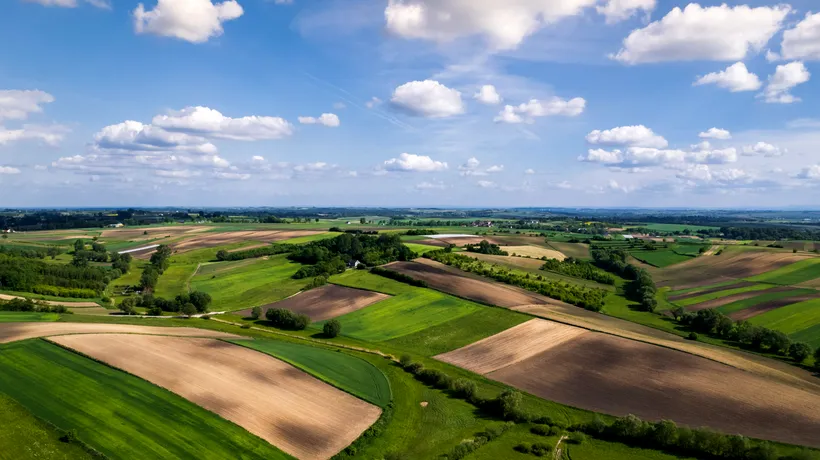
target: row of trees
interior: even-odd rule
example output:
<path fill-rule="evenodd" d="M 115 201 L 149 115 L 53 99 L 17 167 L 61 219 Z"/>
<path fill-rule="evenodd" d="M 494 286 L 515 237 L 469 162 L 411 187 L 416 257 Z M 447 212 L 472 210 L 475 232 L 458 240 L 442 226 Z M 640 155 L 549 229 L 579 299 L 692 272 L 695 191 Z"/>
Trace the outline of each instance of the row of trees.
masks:
<path fill-rule="evenodd" d="M 122 300 L 118 307 L 124 314 L 129 315 L 137 314 L 136 308 L 144 308 L 148 316 L 161 316 L 163 312 L 178 313 L 188 316 L 198 314 L 207 313 L 212 300 L 211 296 L 205 292 L 195 291 L 189 294 L 181 294 L 170 300 L 146 294 L 141 296 L 129 297 Z"/>
<path fill-rule="evenodd" d="M 426 288 L 428 285 L 425 281 L 416 279 L 408 275 L 391 270 L 386 269 L 381 267 L 373 267 L 370 272 L 377 275 L 407 284 L 418 287 Z"/>
<path fill-rule="evenodd" d="M 271 244 L 273 245 L 233 252 L 229 252 L 226 250 L 221 250 L 217 252 L 216 257 L 218 261 L 234 261 L 260 257 L 277 255 L 291 252 L 295 250 L 298 246 L 287 244 Z"/>
<path fill-rule="evenodd" d="M 56 246 L 50 246 L 46 248 L 36 247 L 31 247 L 9 246 L 0 245 L 0 254 L 2 254 L 19 257 L 37 259 L 44 259 L 47 257 L 55 258 L 62 253 L 61 249 Z"/>
<path fill-rule="evenodd" d="M 170 258 L 172 254 L 171 248 L 166 245 L 160 245 L 157 249 L 151 256 L 149 266 L 144 269 L 140 279 L 140 287 L 145 291 L 153 291 L 157 284 L 160 276 L 170 265 Z"/>
<path fill-rule="evenodd" d="M 403 245 L 399 235 L 391 234 L 383 234 L 378 236 L 343 234 L 335 238 L 317 241 L 298 247 L 287 257 L 291 260 L 308 266 L 299 270 L 294 277 L 298 279 L 319 276 L 328 276 L 343 272 L 349 264 L 358 261 L 368 266 L 380 265 L 398 260 L 405 261 L 415 259 L 415 253 L 407 247 Z"/>
<path fill-rule="evenodd" d="M 0 301 L 0 311 L 17 312 L 29 312 L 52 313 L 71 314 L 67 307 L 60 305 L 51 305 L 44 303 L 34 301 L 30 299 L 12 299 L 7 301 Z"/>
<path fill-rule="evenodd" d="M 649 273 L 645 270 L 637 267 L 627 262 L 628 253 L 620 249 L 596 248 L 591 251 L 593 262 L 597 266 L 630 281 L 624 287 L 624 293 L 627 298 L 640 304 L 641 311 L 654 312 L 658 306 L 656 298 L 657 288 Z"/>
<path fill-rule="evenodd" d="M 52 286 L 62 288 L 87 290 L 97 292 L 102 292 L 110 281 L 122 274 L 102 267 L 80 267 L 69 264 L 63 264 L 47 263 L 40 260 L 0 254 L 0 288 L 7 290 L 26 292 L 33 292 L 34 286 Z"/>
<path fill-rule="evenodd" d="M 499 245 L 490 243 L 486 240 L 482 240 L 479 244 L 470 244 L 466 245 L 465 249 L 469 252 L 491 255 L 509 256 L 509 253 L 501 249 Z"/>
<path fill-rule="evenodd" d="M 92 241 L 90 250 L 83 239 L 79 239 L 74 242 L 74 247 L 72 264 L 79 267 L 85 267 L 91 262 L 98 262 L 103 263 L 108 262 L 110 257 L 105 245 L 96 241 Z"/>
<path fill-rule="evenodd" d="M 615 278 L 610 274 L 597 268 L 592 264 L 586 261 L 570 257 L 562 261 L 555 259 L 546 259 L 544 264 L 541 269 L 547 271 L 551 271 L 573 277 L 595 281 L 602 284 L 615 285 Z"/>
<path fill-rule="evenodd" d="M 547 280 L 541 275 L 534 275 L 513 271 L 506 267 L 479 261 L 470 257 L 441 250 L 426 253 L 424 257 L 455 267 L 461 270 L 481 275 L 504 283 L 513 285 L 555 299 L 593 311 L 600 311 L 603 307 L 606 290 L 586 288 L 578 285 Z"/>

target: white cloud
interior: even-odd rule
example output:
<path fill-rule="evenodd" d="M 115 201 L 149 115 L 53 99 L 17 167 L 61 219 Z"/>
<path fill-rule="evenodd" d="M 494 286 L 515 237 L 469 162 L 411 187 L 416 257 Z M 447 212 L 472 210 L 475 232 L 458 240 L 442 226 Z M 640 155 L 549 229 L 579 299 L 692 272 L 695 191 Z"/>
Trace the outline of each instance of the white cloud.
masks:
<path fill-rule="evenodd" d="M 723 71 L 711 73 L 698 78 L 693 85 L 694 86 L 713 84 L 719 87 L 727 89 L 733 92 L 754 91 L 760 89 L 762 83 L 756 74 L 749 72 L 745 64 L 740 61 L 730 66 Z"/>
<path fill-rule="evenodd" d="M 801 101 L 801 99 L 794 96 L 790 93 L 791 89 L 798 85 L 808 82 L 811 75 L 806 68 L 803 62 L 796 61 L 783 65 L 777 66 L 775 73 L 769 77 L 769 81 L 767 87 L 761 95 L 767 103 L 772 103 L 789 104 Z"/>
<path fill-rule="evenodd" d="M 74 8 L 80 5 L 79 4 L 78 0 L 24 0 L 29 3 L 35 3 L 49 7 L 55 7 Z M 107 0 L 85 0 L 85 3 L 87 3 L 98 8 L 107 9 L 111 9 L 111 3 Z"/>
<path fill-rule="evenodd" d="M 575 98 L 570 100 L 566 100 L 556 97 L 542 101 L 534 99 L 516 106 L 507 105 L 494 119 L 495 122 L 500 122 L 513 124 L 522 123 L 533 123 L 535 117 L 558 116 L 574 117 L 583 113 L 586 107 L 586 100 L 582 98 Z"/>
<path fill-rule="evenodd" d="M 804 170 L 799 173 L 794 177 L 801 179 L 814 180 L 820 179 L 820 165 L 813 165 L 802 169 Z"/>
<path fill-rule="evenodd" d="M 484 85 L 474 96 L 475 99 L 484 104 L 492 105 L 496 105 L 501 103 L 503 99 L 496 90 L 495 86 L 491 85 Z"/>
<path fill-rule="evenodd" d="M 639 147 L 664 148 L 668 147 L 668 141 L 664 138 L 656 134 L 649 128 L 643 125 L 638 125 L 634 126 L 628 126 L 618 127 L 608 130 L 594 130 L 587 135 L 586 139 L 589 144 Z"/>
<path fill-rule="evenodd" d="M 454 89 L 449 88 L 437 81 L 430 80 L 416 81 L 406 83 L 396 88 L 391 99 L 393 105 L 413 115 L 431 118 L 446 118 L 464 113 L 464 106 L 460 92 Z"/>
<path fill-rule="evenodd" d="M 480 162 L 477 158 L 471 157 L 462 165 L 458 168 L 462 176 L 486 175 L 486 173 L 479 170 Z"/>
<path fill-rule="evenodd" d="M 480 36 L 486 39 L 490 47 L 497 49 L 513 49 L 518 47 L 526 38 L 545 26 L 559 21 L 565 18 L 582 14 L 585 8 L 594 6 L 599 0 L 561 0 L 557 1 L 529 0 L 500 1 L 495 0 L 390 0 L 384 12 L 387 31 L 404 38 L 432 40 L 441 43 L 468 36 Z"/>
<path fill-rule="evenodd" d="M 365 104 L 366 107 L 371 109 L 381 104 L 383 101 L 377 97 L 372 97 L 371 100 L 367 101 Z"/>
<path fill-rule="evenodd" d="M 732 138 L 731 133 L 727 130 L 714 127 L 706 131 L 699 134 L 700 138 L 706 139 L 727 140 Z"/>
<path fill-rule="evenodd" d="M 381 168 L 381 170 L 399 172 L 433 172 L 442 171 L 448 169 L 448 163 L 436 161 L 431 158 L 432 157 L 403 153 L 399 157 L 385 161 Z"/>
<path fill-rule="evenodd" d="M 617 149 L 615 150 L 593 149 L 588 150 L 587 154 L 578 157 L 578 161 L 601 164 L 609 167 L 628 168 L 634 172 L 634 168 L 642 168 L 656 166 L 675 168 L 679 168 L 687 164 L 720 164 L 733 163 L 738 160 L 737 150 L 733 148 L 721 149 L 700 149 L 688 152 L 677 149 L 663 149 L 643 147 L 630 147 L 624 150 Z M 707 145 L 699 145 L 693 147 L 710 147 Z"/>
<path fill-rule="evenodd" d="M 64 138 L 70 129 L 61 125 L 53 125 L 47 126 L 27 124 L 18 129 L 7 129 L 0 125 L 0 145 L 4 145 L 12 142 L 24 140 L 39 140 L 49 145 L 54 146 L 58 145 Z"/>
<path fill-rule="evenodd" d="M 262 163 L 266 161 L 264 157 L 262 156 L 258 156 L 258 155 L 252 157 L 252 162 L 257 163 Z"/>
<path fill-rule="evenodd" d="M 337 102 L 333 104 L 333 108 L 339 110 L 345 109 L 347 107 L 345 103 L 341 102 Z"/>
<path fill-rule="evenodd" d="M 491 174 L 503 172 L 505 168 L 504 167 L 503 165 L 494 165 L 488 168 L 487 168 L 486 172 Z"/>
<path fill-rule="evenodd" d="M 482 188 L 497 188 L 497 184 L 491 181 L 482 180 L 477 182 L 477 185 Z"/>
<path fill-rule="evenodd" d="M 182 179 L 186 179 L 201 176 L 201 171 L 183 170 L 158 170 L 154 172 L 156 176 L 167 178 Z"/>
<path fill-rule="evenodd" d="M 243 15 L 243 8 L 234 0 L 229 0 L 215 4 L 210 0 L 158 0 L 157 4 L 152 11 L 146 11 L 144 6 L 141 2 L 133 12 L 135 29 L 138 34 L 146 33 L 177 38 L 194 43 L 203 43 L 214 37 L 222 35 L 224 22 L 236 19 Z"/>
<path fill-rule="evenodd" d="M 443 190 L 448 187 L 442 182 L 423 182 L 418 184 L 414 188 L 419 191 L 436 190 Z"/>
<path fill-rule="evenodd" d="M 48 93 L 38 90 L 0 90 L 0 119 L 25 120 L 31 113 L 41 113 L 43 110 L 42 105 L 48 103 L 54 102 L 54 97 Z"/>
<path fill-rule="evenodd" d="M 247 141 L 278 139 L 289 136 L 293 133 L 293 125 L 280 117 L 258 116 L 248 116 L 240 118 L 227 117 L 218 111 L 207 107 L 196 106 L 198 107 L 188 107 L 179 111 L 172 111 L 165 115 L 158 115 L 153 118 L 152 124 L 169 131 L 193 134 L 208 137 Z"/>
<path fill-rule="evenodd" d="M 242 181 L 250 179 L 251 175 L 246 173 L 224 172 L 217 171 L 213 173 L 213 177 L 217 179 L 228 180 L 237 180 Z"/>
<path fill-rule="evenodd" d="M 528 169 L 527 169 L 523 172 L 527 175 L 532 175 L 536 174 L 536 171 L 534 169 L 530 168 Z"/>
<path fill-rule="evenodd" d="M 94 136 L 95 147 L 104 150 L 114 150 L 136 152 L 164 152 L 181 151 L 199 154 L 216 154 L 217 148 L 202 137 L 194 136 L 184 133 L 170 132 L 152 125 L 145 125 L 139 122 L 130 120 L 118 124 L 106 126 Z"/>
<path fill-rule="evenodd" d="M 608 24 L 612 24 L 626 20 L 632 17 L 641 10 L 649 14 L 656 8 L 656 0 L 608 0 L 606 4 L 597 6 L 596 9 L 598 13 L 604 15 Z"/>
<path fill-rule="evenodd" d="M 820 13 L 811 14 L 807 13 L 804 20 L 798 23 L 795 27 L 784 32 L 781 48 L 781 58 L 789 60 L 799 59 L 802 60 L 820 60 Z"/>
<path fill-rule="evenodd" d="M 731 7 L 725 4 L 711 7 L 702 7 L 696 3 L 691 3 L 682 10 L 678 7 L 673 8 L 663 19 L 652 23 L 641 29 L 634 30 L 623 42 L 623 47 L 613 58 L 622 62 L 631 64 L 670 61 L 710 60 L 718 61 L 741 61 L 751 53 L 758 53 L 781 28 L 784 20 L 792 9 L 787 5 L 754 8 L 744 5 Z"/>
<path fill-rule="evenodd" d="M 744 156 L 753 156 L 762 155 L 766 157 L 778 157 L 788 152 L 788 149 L 782 149 L 774 145 L 764 142 L 757 142 L 756 144 L 743 147 L 742 152 Z"/>
<path fill-rule="evenodd" d="M 340 126 L 340 120 L 338 116 L 332 113 L 323 113 L 319 118 L 311 117 L 298 117 L 299 122 L 303 124 L 318 124 L 323 125 L 329 127 L 336 127 Z"/>
<path fill-rule="evenodd" d="M 701 150 L 689 153 L 687 159 L 690 163 L 703 164 L 722 164 L 735 163 L 738 159 L 737 150 L 734 148 L 725 148 L 727 149 Z"/>
<path fill-rule="evenodd" d="M 721 170 L 713 170 L 710 166 L 703 164 L 698 165 L 693 165 L 682 171 L 676 174 L 678 178 L 689 182 L 693 185 L 696 183 L 712 183 L 712 185 L 727 186 L 738 184 L 749 183 L 755 178 L 745 171 L 739 169 L 733 168 Z"/>
<path fill-rule="evenodd" d="M 10 175 L 14 175 L 19 174 L 21 173 L 20 169 L 12 167 L 4 166 L 0 166 L 0 174 Z"/>
<path fill-rule="evenodd" d="M 610 180 L 608 183 L 606 188 L 612 191 L 616 191 L 624 193 L 630 193 L 636 189 L 633 187 L 619 184 L 616 180 Z"/>

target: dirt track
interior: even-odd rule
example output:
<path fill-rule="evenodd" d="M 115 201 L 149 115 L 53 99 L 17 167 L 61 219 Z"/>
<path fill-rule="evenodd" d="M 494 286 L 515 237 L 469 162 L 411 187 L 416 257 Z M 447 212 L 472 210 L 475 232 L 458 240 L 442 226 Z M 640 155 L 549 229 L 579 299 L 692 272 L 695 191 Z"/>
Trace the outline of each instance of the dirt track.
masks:
<path fill-rule="evenodd" d="M 318 380 L 294 367 L 262 353 L 218 340 L 154 336 L 104 334 L 65 336 L 50 339 L 58 344 L 71 348 L 163 387 L 235 423 L 299 459 L 328 459 L 349 445 L 381 415 L 380 409 Z"/>
<path fill-rule="evenodd" d="M 0 323 L 0 344 L 33 338 L 72 334 L 96 334 L 111 333 L 134 334 L 165 335 L 195 337 L 237 338 L 236 335 L 215 331 L 193 328 L 122 325 L 102 323 L 80 323 L 45 322 L 41 323 Z"/>
<path fill-rule="evenodd" d="M 557 305 L 564 305 L 562 302 L 521 289 L 514 287 L 482 280 L 466 276 L 462 271 L 428 259 L 419 259 L 414 262 L 397 262 L 387 265 L 386 268 L 396 271 L 427 282 L 430 287 L 460 297 L 491 305 L 503 307 L 511 307 L 534 304 Z"/>
<path fill-rule="evenodd" d="M 54 301 L 49 301 L 34 299 L 32 300 L 54 306 L 62 306 L 78 308 L 89 307 L 87 308 L 100 307 L 100 305 L 94 302 L 76 302 Z M 0 300 L 8 300 L 21 299 L 25 300 L 27 298 L 24 297 L 8 295 L 4 294 L 0 294 Z"/>
<path fill-rule="evenodd" d="M 708 426 L 723 432 L 798 444 L 820 447 L 820 396 L 692 355 L 652 345 L 596 333 L 587 333 L 533 357 L 491 373 L 486 377 L 506 383 L 546 399 L 581 408 L 621 416 L 630 413 L 649 420 L 670 419 L 692 427 Z"/>
<path fill-rule="evenodd" d="M 312 321 L 321 321 L 337 317 L 360 309 L 390 297 L 384 294 L 334 285 L 327 285 L 304 292 L 278 302 L 262 307 L 263 315 L 271 308 L 281 308 L 308 315 Z M 248 317 L 251 313 L 251 308 L 237 313 Z"/>

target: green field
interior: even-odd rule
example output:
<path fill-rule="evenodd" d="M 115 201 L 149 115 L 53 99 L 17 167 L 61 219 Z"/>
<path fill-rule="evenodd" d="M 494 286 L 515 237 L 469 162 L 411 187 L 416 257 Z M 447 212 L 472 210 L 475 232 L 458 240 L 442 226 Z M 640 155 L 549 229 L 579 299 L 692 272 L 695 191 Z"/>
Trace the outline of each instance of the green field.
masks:
<path fill-rule="evenodd" d="M 285 255 L 271 256 L 269 260 L 255 259 L 255 263 L 247 265 L 239 265 L 231 270 L 216 274 L 198 274 L 193 277 L 191 284 L 192 290 L 205 292 L 211 295 L 213 299 L 210 309 L 214 311 L 233 311 L 275 302 L 299 292 L 310 280 L 295 280 L 291 278 L 302 265 L 287 260 Z"/>
<path fill-rule="evenodd" d="M 664 232 L 682 232 L 688 228 L 692 233 L 701 230 L 710 230 L 717 229 L 720 227 L 702 226 L 698 225 L 678 224 L 647 223 L 645 224 L 640 224 L 640 228 L 646 228 L 653 231 Z"/>
<path fill-rule="evenodd" d="M 15 322 L 44 322 L 57 321 L 61 315 L 54 313 L 18 312 L 8 312 L 0 311 L 0 323 Z"/>
<path fill-rule="evenodd" d="M 743 310 L 763 303 L 795 296 L 812 294 L 818 292 L 813 290 L 803 289 L 788 290 L 790 291 L 763 293 L 758 296 L 734 302 L 717 308 L 718 311 L 727 315 L 731 313 Z"/>
<path fill-rule="evenodd" d="M 670 296 L 689 294 L 710 290 L 714 288 L 729 286 L 739 282 L 736 280 L 730 280 L 725 282 L 717 283 L 712 285 L 695 287 L 691 288 L 677 290 L 671 291 L 667 291 L 666 294 Z"/>
<path fill-rule="evenodd" d="M 322 348 L 280 341 L 261 339 L 254 340 L 231 340 L 231 342 L 268 354 L 287 362 L 322 380 L 358 397 L 381 407 L 385 407 L 391 400 L 390 386 L 385 376 L 374 366 L 368 362 L 356 357 Z"/>
<path fill-rule="evenodd" d="M 421 255 L 427 252 L 443 249 L 440 247 L 422 244 L 410 243 L 404 243 L 405 247 L 406 246 L 418 254 Z"/>
<path fill-rule="evenodd" d="M 782 307 L 751 318 L 749 322 L 753 324 L 780 331 L 788 335 L 794 340 L 807 342 L 814 348 L 820 347 L 820 335 L 818 325 L 820 325 L 820 299 L 815 299 Z"/>
<path fill-rule="evenodd" d="M 662 268 L 693 259 L 689 256 L 679 254 L 671 249 L 649 251 L 635 251 L 629 252 L 632 256 L 640 261 L 659 268 Z"/>
<path fill-rule="evenodd" d="M 813 280 L 820 277 L 820 258 L 811 258 L 794 263 L 776 270 L 759 275 L 748 279 L 749 281 L 762 282 L 781 285 L 793 285 Z"/>
<path fill-rule="evenodd" d="M 623 444 L 601 441 L 589 437 L 586 441 L 579 445 L 571 444 L 566 445 L 569 459 L 574 460 L 695 460 L 691 458 L 667 454 L 658 451 L 646 449 L 629 447 Z"/>
<path fill-rule="evenodd" d="M 675 253 L 682 255 L 693 257 L 699 256 L 701 250 L 705 248 L 708 249 L 709 245 L 693 244 L 678 244 L 672 248 Z"/>
<path fill-rule="evenodd" d="M 197 268 L 197 264 L 173 264 L 160 275 L 159 280 L 154 291 L 154 296 L 168 299 L 172 299 L 181 294 L 188 292 L 188 283 Z"/>
<path fill-rule="evenodd" d="M 277 242 L 277 244 L 302 244 L 317 241 L 328 239 L 336 237 L 340 235 L 339 233 L 321 233 L 321 234 L 305 236 L 284 240 Z"/>
<path fill-rule="evenodd" d="M 684 299 L 673 302 L 676 305 L 684 307 L 697 304 L 716 299 L 725 297 L 736 294 L 755 291 L 760 291 L 773 288 L 773 285 L 763 284 L 758 284 L 739 288 L 737 288 L 724 290 L 689 298 Z"/>
<path fill-rule="evenodd" d="M 342 274 L 333 276 L 328 280 L 334 284 L 378 292 L 391 295 L 397 295 L 412 292 L 417 289 L 409 285 L 370 273 L 364 270 L 350 270 Z"/>
<path fill-rule="evenodd" d="M 290 457 L 241 428 L 186 400 L 143 380 L 81 356 L 39 339 L 0 345 L 0 390 L 24 406 L 33 414 L 63 429 L 76 429 L 80 439 L 112 459 L 147 459 L 151 458 L 208 459 L 240 458 L 247 459 L 285 459 Z"/>

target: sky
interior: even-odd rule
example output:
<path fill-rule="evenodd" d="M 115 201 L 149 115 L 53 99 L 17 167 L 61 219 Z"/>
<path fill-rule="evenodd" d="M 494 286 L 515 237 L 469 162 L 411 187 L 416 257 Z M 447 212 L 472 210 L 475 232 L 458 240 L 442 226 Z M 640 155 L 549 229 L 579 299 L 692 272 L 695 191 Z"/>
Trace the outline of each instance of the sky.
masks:
<path fill-rule="evenodd" d="M 0 207 L 164 206 L 691 207 L 816 207 L 820 197 L 820 7 L 810 0 L 688 3 L 662 0 L 155 0 L 3 0 L 0 11 L 0 113 Z"/>

